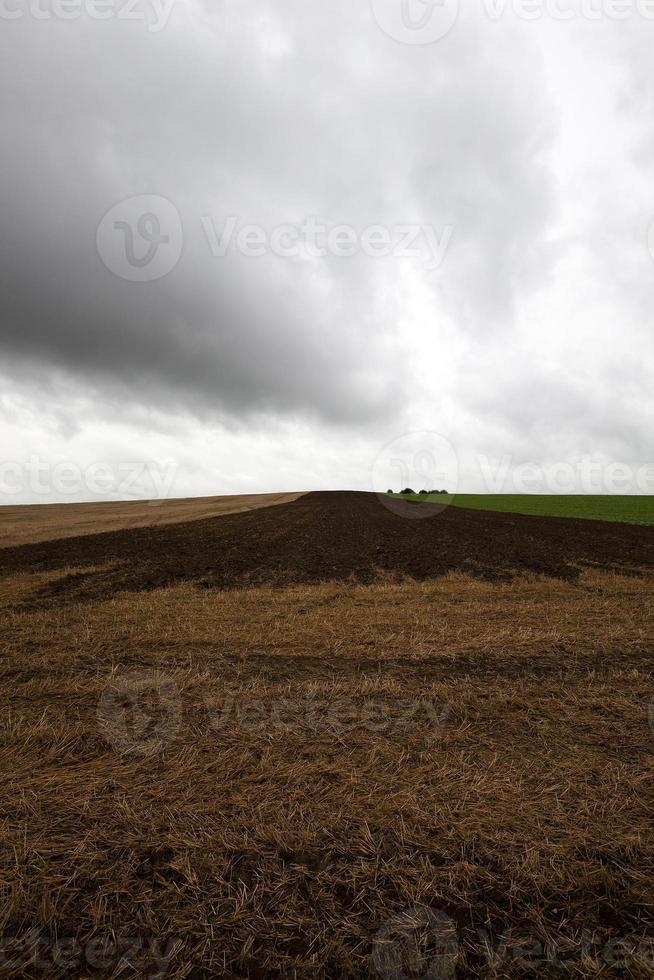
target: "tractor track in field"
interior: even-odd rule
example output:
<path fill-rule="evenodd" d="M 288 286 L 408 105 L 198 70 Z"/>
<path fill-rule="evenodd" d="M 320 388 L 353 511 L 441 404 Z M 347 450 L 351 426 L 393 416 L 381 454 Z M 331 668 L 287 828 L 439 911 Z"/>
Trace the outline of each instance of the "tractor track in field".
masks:
<path fill-rule="evenodd" d="M 384 576 L 425 580 L 457 571 L 490 581 L 505 581 L 520 573 L 533 573 L 573 581 L 583 568 L 595 567 L 632 574 L 654 567 L 654 528 L 554 517 L 544 518 L 458 508 L 430 509 L 428 518 L 414 519 L 391 512 L 374 494 L 326 491 L 309 493 L 292 502 L 254 511 L 170 525 L 141 527 L 0 549 L 0 574 L 62 571 L 62 576 L 46 585 L 28 602 L 30 606 L 58 605 L 67 601 L 95 601 L 126 592 L 143 592 L 188 581 L 205 588 L 227 589 L 249 585 L 278 585 L 332 581 L 370 583 Z M 423 514 L 430 504 L 393 502 L 408 515 L 418 506 Z"/>

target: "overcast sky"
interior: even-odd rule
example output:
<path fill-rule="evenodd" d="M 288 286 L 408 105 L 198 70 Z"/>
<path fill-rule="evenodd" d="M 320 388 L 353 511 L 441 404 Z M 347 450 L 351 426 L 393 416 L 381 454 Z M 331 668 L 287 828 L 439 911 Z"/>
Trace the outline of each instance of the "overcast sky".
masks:
<path fill-rule="evenodd" d="M 434 6 L 421 0 L 154 0 L 0 0 L 2 366 L 0 503 L 152 496 L 152 477 L 169 496 L 314 488 L 368 488 L 388 478 L 398 458 L 414 462 L 421 448 L 441 447 L 446 461 L 434 473 L 453 490 L 520 489 L 526 463 L 538 464 L 559 487 L 531 484 L 534 489 L 590 489 L 582 466 L 601 463 L 596 490 L 649 490 L 642 468 L 654 463 L 654 231 L 654 6 L 643 0 L 545 0 L 530 20 L 517 0 L 447 0 Z M 620 463 L 631 483 L 613 486 Z"/>

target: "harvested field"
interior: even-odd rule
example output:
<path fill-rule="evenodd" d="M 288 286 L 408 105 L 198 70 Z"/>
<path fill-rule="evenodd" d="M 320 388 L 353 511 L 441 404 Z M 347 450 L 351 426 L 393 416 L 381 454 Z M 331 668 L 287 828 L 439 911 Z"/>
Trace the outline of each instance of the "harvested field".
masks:
<path fill-rule="evenodd" d="M 139 527 L 165 525 L 242 512 L 288 502 L 298 498 L 301 493 L 278 493 L 180 499 L 165 499 L 74 504 L 0 506 L 0 548 L 14 547 L 22 544 L 56 540 L 101 532 Z"/>
<path fill-rule="evenodd" d="M 310 494 L 290 504 L 219 519 L 84 537 L 0 551 L 0 601 L 5 629 L 1 668 L 5 708 L 0 743 L 3 976 L 191 977 L 651 977 L 654 972 L 654 738 L 652 713 L 654 532 L 622 526 L 449 510 L 428 520 L 403 520 L 362 494 Z"/>

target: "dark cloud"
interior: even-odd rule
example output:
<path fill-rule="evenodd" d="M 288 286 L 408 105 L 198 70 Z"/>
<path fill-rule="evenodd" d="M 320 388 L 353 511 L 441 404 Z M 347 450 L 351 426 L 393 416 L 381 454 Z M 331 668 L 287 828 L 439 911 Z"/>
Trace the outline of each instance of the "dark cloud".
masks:
<path fill-rule="evenodd" d="M 142 22 L 37 21 L 29 16 L 2 24 L 0 67 L 5 141 L 0 193 L 4 228 L 0 248 L 4 299 L 0 340 L 4 357 L 66 372 L 101 394 L 224 418 L 255 413 L 355 425 L 403 412 L 415 391 L 404 323 L 403 261 L 394 257 L 250 258 L 231 251 L 224 259 L 212 256 L 201 221 L 209 215 L 219 230 L 230 214 L 270 231 L 282 222 L 300 225 L 312 214 L 327 225 L 429 225 L 454 228 L 445 263 L 435 272 L 410 259 L 410 274 L 419 280 L 423 318 L 432 320 L 434 332 L 448 316 L 474 336 L 511 325 L 517 297 L 550 263 L 544 243 L 555 201 L 546 151 L 555 131 L 534 49 L 512 50 L 512 32 L 489 33 L 489 26 L 466 22 L 437 44 L 418 49 L 392 41 L 377 27 L 367 2 L 334 2 L 317 9 L 297 0 L 280 5 L 257 0 L 228 4 L 177 0 L 165 30 L 152 34 Z M 94 244 L 99 221 L 115 203 L 138 194 L 158 194 L 173 202 L 182 218 L 185 244 L 178 264 L 166 277 L 145 284 L 122 281 L 101 263 Z"/>

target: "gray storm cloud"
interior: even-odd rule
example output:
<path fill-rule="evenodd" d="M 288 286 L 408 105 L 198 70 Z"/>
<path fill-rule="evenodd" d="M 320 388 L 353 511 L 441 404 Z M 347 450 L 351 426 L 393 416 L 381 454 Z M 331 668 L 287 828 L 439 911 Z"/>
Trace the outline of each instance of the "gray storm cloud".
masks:
<path fill-rule="evenodd" d="M 247 256 L 233 246 L 225 256 L 214 256 L 205 230 L 208 220 L 219 235 L 231 215 L 270 234 L 280 224 L 300 227 L 311 215 L 328 227 L 346 224 L 360 234 L 368 227 L 427 226 L 438 236 L 449 226 L 453 234 L 444 260 L 436 271 L 411 258 L 437 334 L 441 317 L 454 316 L 474 335 L 510 326 L 516 294 L 545 263 L 542 244 L 553 203 L 552 179 L 545 160 L 552 124 L 527 52 L 507 60 L 507 46 L 472 24 L 424 51 L 398 43 L 381 32 L 367 3 L 346 4 L 194 3 L 178 0 L 164 29 L 152 34 L 141 22 L 36 20 L 29 16 L 4 23 L 0 43 L 5 143 L 1 181 L 3 306 L 1 339 L 5 365 L 15 359 L 65 371 L 104 392 L 118 386 L 134 399 L 226 416 L 258 412 L 355 424 L 401 411 L 412 395 L 412 368 L 401 329 L 403 303 L 401 259 L 392 256 Z M 131 283 L 107 270 L 96 250 L 96 229 L 106 211 L 125 199 L 144 194 L 162 196 L 178 209 L 183 229 L 181 256 L 170 273 L 152 282 Z"/>

